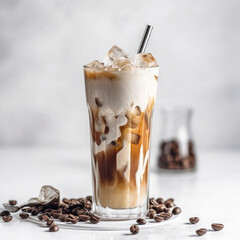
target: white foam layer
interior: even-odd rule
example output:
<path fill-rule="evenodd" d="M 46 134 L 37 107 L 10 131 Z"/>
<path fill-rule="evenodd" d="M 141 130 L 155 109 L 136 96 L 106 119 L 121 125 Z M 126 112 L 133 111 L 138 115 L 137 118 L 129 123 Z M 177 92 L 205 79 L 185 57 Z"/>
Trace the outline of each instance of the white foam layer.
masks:
<path fill-rule="evenodd" d="M 109 132 L 103 136 L 107 139 L 98 146 L 95 142 L 94 153 L 96 153 L 105 150 L 105 146 L 118 138 L 121 134 L 119 128 L 127 123 L 127 119 L 125 116 L 127 111 L 131 110 L 136 106 L 140 107 L 141 112 L 145 111 L 148 104 L 149 99 L 155 99 L 157 87 L 158 67 L 148 68 L 144 69 L 136 68 L 130 71 L 113 71 L 112 73 L 116 75 L 116 78 L 112 79 L 107 78 L 102 75 L 97 79 L 86 79 L 86 92 L 87 102 L 93 110 L 98 109 L 95 100 L 97 97 L 103 105 L 99 109 L 99 116 L 105 116 L 106 124 L 109 128 Z M 87 71 L 100 71 L 95 69 L 96 70 L 87 69 Z"/>

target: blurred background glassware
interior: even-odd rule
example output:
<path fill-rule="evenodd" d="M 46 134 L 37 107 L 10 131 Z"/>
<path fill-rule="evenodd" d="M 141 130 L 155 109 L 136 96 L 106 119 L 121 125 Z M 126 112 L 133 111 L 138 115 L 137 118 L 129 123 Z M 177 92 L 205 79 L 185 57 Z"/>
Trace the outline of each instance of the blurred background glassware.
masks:
<path fill-rule="evenodd" d="M 196 170 L 196 158 L 192 133 L 191 125 L 191 121 L 193 112 L 192 109 L 184 107 L 174 107 L 172 108 L 165 108 L 161 110 L 161 137 L 159 146 L 158 165 L 160 169 L 185 170 Z"/>

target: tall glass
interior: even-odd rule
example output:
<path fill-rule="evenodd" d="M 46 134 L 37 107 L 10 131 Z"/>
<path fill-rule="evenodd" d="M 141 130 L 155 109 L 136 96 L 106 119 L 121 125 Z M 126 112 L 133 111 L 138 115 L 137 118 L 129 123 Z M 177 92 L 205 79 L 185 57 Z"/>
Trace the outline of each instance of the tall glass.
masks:
<path fill-rule="evenodd" d="M 131 219 L 146 215 L 148 208 L 149 156 L 150 149 L 149 145 L 151 120 L 157 87 L 158 75 L 158 67 L 140 68 L 133 68 L 126 70 L 99 68 L 84 66 L 86 96 L 89 113 L 91 136 L 92 169 L 93 187 L 93 212 L 97 215 L 104 219 Z"/>

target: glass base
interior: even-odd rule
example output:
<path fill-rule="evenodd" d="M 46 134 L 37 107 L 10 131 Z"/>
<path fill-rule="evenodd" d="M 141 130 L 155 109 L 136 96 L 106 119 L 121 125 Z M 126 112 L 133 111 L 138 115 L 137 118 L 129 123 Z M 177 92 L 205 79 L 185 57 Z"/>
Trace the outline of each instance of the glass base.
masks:
<path fill-rule="evenodd" d="M 129 220 L 136 219 L 142 217 L 146 217 L 146 216 L 148 208 L 147 200 L 144 205 L 135 208 L 129 209 L 112 209 L 108 207 L 104 208 L 104 207 L 93 204 L 93 214 L 94 214 L 101 218 L 101 220 L 105 220 L 105 221 L 109 220 L 114 221 L 114 220 L 118 221 L 125 220 Z"/>

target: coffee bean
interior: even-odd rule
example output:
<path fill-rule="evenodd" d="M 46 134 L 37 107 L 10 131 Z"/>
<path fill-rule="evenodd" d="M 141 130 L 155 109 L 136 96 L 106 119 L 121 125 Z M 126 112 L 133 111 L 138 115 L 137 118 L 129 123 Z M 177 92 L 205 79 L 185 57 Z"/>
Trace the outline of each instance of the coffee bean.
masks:
<path fill-rule="evenodd" d="M 213 223 L 211 226 L 213 230 L 218 231 L 222 230 L 224 227 L 224 225 L 219 223 Z"/>
<path fill-rule="evenodd" d="M 170 213 L 168 213 L 162 212 L 164 213 L 160 213 L 159 216 L 164 218 L 164 220 L 166 220 L 170 219 L 173 215 L 173 214 L 169 212 Z"/>
<path fill-rule="evenodd" d="M 159 203 L 157 204 L 163 204 L 164 203 L 164 199 L 162 198 L 158 198 L 155 200 Z"/>
<path fill-rule="evenodd" d="M 152 212 L 149 212 L 148 216 L 150 219 L 154 219 L 156 215 L 156 212 L 154 211 L 150 211 Z"/>
<path fill-rule="evenodd" d="M 77 200 L 71 200 L 69 204 L 69 207 L 75 207 L 80 205 L 80 202 Z"/>
<path fill-rule="evenodd" d="M 61 214 L 61 213 L 54 211 L 52 211 L 52 217 L 56 219 L 58 219 Z"/>
<path fill-rule="evenodd" d="M 199 218 L 197 217 L 193 217 L 189 218 L 189 220 L 191 224 L 195 224 L 199 222 Z"/>
<path fill-rule="evenodd" d="M 53 209 L 47 208 L 42 212 L 46 213 L 50 213 L 54 210 Z"/>
<path fill-rule="evenodd" d="M 133 234 L 138 234 L 139 232 L 139 227 L 136 225 L 132 225 L 130 228 L 130 232 Z"/>
<path fill-rule="evenodd" d="M 35 208 L 36 209 L 32 209 L 31 214 L 31 215 L 35 216 L 39 214 L 39 210 Z"/>
<path fill-rule="evenodd" d="M 197 235 L 201 236 L 206 234 L 207 230 L 208 229 L 202 228 L 200 229 L 199 229 L 196 231 Z"/>
<path fill-rule="evenodd" d="M 49 220 L 49 217 L 45 214 L 42 215 L 42 220 L 47 221 Z"/>
<path fill-rule="evenodd" d="M 55 232 L 59 231 L 59 229 L 58 225 L 51 225 L 49 228 L 49 232 Z"/>
<path fill-rule="evenodd" d="M 1 217 L 5 216 L 9 216 L 10 214 L 10 212 L 6 210 L 5 210 L 1 212 L 0 215 Z"/>
<path fill-rule="evenodd" d="M 135 221 L 140 225 L 145 225 L 146 224 L 146 220 L 142 218 L 140 218 Z"/>
<path fill-rule="evenodd" d="M 69 214 L 69 216 L 71 219 L 75 219 L 77 217 L 75 215 L 71 214 Z"/>
<path fill-rule="evenodd" d="M 47 227 L 51 227 L 49 226 L 54 225 L 54 220 L 50 219 L 49 219 L 46 224 Z"/>
<path fill-rule="evenodd" d="M 154 198 L 150 198 L 149 201 L 150 204 L 154 206 L 158 206 L 158 203 Z"/>
<path fill-rule="evenodd" d="M 175 207 L 174 209 L 173 207 L 172 213 L 175 215 L 179 215 L 181 212 L 181 208 L 177 207 Z"/>
<path fill-rule="evenodd" d="M 164 211 L 166 213 L 171 212 L 171 209 L 169 208 L 165 208 Z"/>
<path fill-rule="evenodd" d="M 78 218 L 79 216 L 79 221 L 83 221 L 84 222 L 88 221 L 91 217 L 88 215 L 79 215 Z"/>
<path fill-rule="evenodd" d="M 68 204 L 70 203 L 70 200 L 66 198 L 64 198 L 62 199 L 63 203 Z"/>
<path fill-rule="evenodd" d="M 166 201 L 165 204 L 166 208 L 170 208 L 174 207 L 174 203 L 171 201 Z"/>
<path fill-rule="evenodd" d="M 160 206 L 159 206 L 155 208 L 156 213 L 160 213 L 165 211 L 164 210 L 167 208 Z"/>
<path fill-rule="evenodd" d="M 76 213 L 78 215 L 86 215 L 89 211 L 86 209 L 80 209 L 82 210 L 77 210 Z"/>
<path fill-rule="evenodd" d="M 68 217 L 68 214 L 61 214 L 58 219 L 61 221 L 65 221 L 66 220 L 64 219 Z"/>
<path fill-rule="evenodd" d="M 33 208 L 24 208 L 26 209 L 22 209 L 22 211 L 29 213 L 31 213 L 32 209 Z"/>
<path fill-rule="evenodd" d="M 14 218 L 10 215 L 6 216 L 3 216 L 2 219 L 4 222 L 9 222 Z"/>
<path fill-rule="evenodd" d="M 76 224 L 78 221 L 78 219 L 76 218 L 74 219 L 70 219 L 70 221 L 72 224 Z"/>
<path fill-rule="evenodd" d="M 96 217 L 98 216 L 92 215 L 91 214 L 90 222 L 94 224 L 96 224 L 100 222 L 100 218 Z"/>
<path fill-rule="evenodd" d="M 48 216 L 50 218 L 51 217 L 51 213 L 49 212 L 44 212 L 44 215 Z"/>
<path fill-rule="evenodd" d="M 164 202 L 173 202 L 173 204 L 175 200 L 174 199 L 174 198 L 169 198 Z"/>
<path fill-rule="evenodd" d="M 68 206 L 69 205 L 63 202 L 61 203 L 60 204 L 60 208 L 67 208 Z"/>
<path fill-rule="evenodd" d="M 70 222 L 71 220 L 71 218 L 69 217 L 67 217 L 63 220 L 66 222 Z"/>
<path fill-rule="evenodd" d="M 9 204 L 13 206 L 17 204 L 17 201 L 15 200 L 9 200 Z"/>
<path fill-rule="evenodd" d="M 19 216 L 23 219 L 27 219 L 29 216 L 29 214 L 27 213 L 20 213 Z"/>
<path fill-rule="evenodd" d="M 86 199 L 92 203 L 92 196 L 87 196 Z"/>
<path fill-rule="evenodd" d="M 164 218 L 160 216 L 156 215 L 158 216 L 155 216 L 154 220 L 157 222 L 160 222 L 164 220 Z"/>

